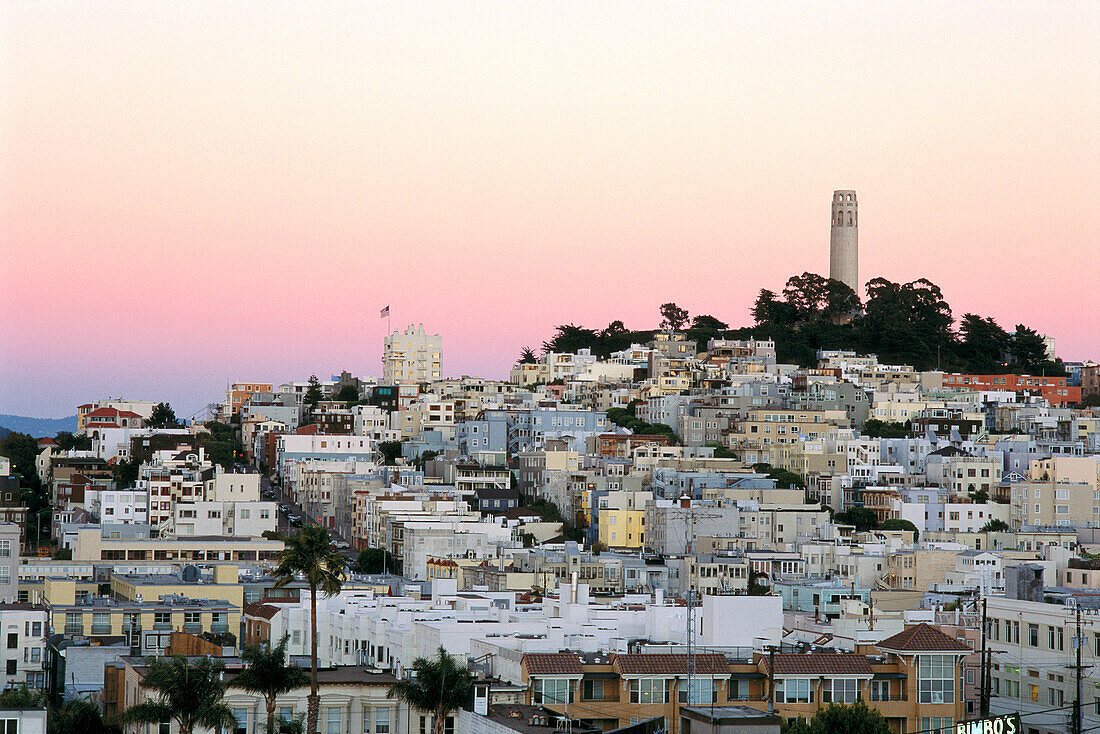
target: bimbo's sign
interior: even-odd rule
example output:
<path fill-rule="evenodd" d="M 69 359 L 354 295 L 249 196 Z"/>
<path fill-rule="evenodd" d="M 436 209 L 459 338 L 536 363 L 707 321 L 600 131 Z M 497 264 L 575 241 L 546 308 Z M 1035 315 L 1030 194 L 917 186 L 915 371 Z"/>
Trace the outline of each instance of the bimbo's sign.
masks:
<path fill-rule="evenodd" d="M 1022 731 L 1019 713 L 1013 713 L 979 720 L 965 721 L 957 723 L 954 728 L 954 734 L 1018 734 Z"/>

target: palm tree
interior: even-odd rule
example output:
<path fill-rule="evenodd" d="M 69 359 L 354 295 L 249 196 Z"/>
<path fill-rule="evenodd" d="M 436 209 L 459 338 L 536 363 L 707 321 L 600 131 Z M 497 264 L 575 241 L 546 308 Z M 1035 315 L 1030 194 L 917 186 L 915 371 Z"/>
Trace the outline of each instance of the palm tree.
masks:
<path fill-rule="evenodd" d="M 454 657 L 441 646 L 436 659 L 417 658 L 413 663 L 414 677 L 401 680 L 391 687 L 388 694 L 391 698 L 396 697 L 414 708 L 433 713 L 433 734 L 444 734 L 447 715 L 465 704 L 470 692 L 472 676 L 467 667 L 459 667 Z"/>
<path fill-rule="evenodd" d="M 227 685 L 221 679 L 224 666 L 202 657 L 192 666 L 184 656 L 152 659 L 142 683 L 143 687 L 156 692 L 156 699 L 138 703 L 125 710 L 120 716 L 122 723 L 158 723 L 175 719 L 181 734 L 193 734 L 196 727 L 215 729 L 219 727 L 234 727 L 237 723 L 230 708 L 221 701 Z"/>
<path fill-rule="evenodd" d="M 308 525 L 290 537 L 281 537 L 286 546 L 278 555 L 279 564 L 273 573 L 275 580 L 274 588 L 280 588 L 294 581 L 298 574 L 303 575 L 310 588 L 311 655 L 310 692 L 307 707 L 307 734 L 316 734 L 319 714 L 319 703 L 317 669 L 317 595 L 319 591 L 326 596 L 332 596 L 339 593 L 345 576 L 346 560 L 341 554 L 330 546 L 327 528 L 317 525 Z"/>
<path fill-rule="evenodd" d="M 261 695 L 264 699 L 267 712 L 267 734 L 276 734 L 277 729 L 275 717 L 276 700 L 278 696 L 304 686 L 309 682 L 309 675 L 298 666 L 286 664 L 286 647 L 289 636 L 284 634 L 278 645 L 274 647 L 249 647 L 242 653 L 242 659 L 248 663 L 248 667 L 235 677 L 229 685 Z"/>
<path fill-rule="evenodd" d="M 66 701 L 59 707 L 50 710 L 48 730 L 49 734 L 71 734 L 76 731 L 82 734 L 121 734 L 121 729 L 113 724 L 109 724 L 104 721 L 97 704 L 89 699 L 71 699 Z"/>

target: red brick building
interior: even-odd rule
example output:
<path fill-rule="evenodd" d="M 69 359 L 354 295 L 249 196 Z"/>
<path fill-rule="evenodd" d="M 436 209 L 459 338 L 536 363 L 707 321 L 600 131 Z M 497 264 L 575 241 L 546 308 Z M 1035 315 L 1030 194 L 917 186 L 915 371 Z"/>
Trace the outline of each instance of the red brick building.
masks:
<path fill-rule="evenodd" d="M 953 373 L 946 373 L 943 377 L 943 387 L 948 388 L 977 391 L 1010 391 L 1041 396 L 1052 405 L 1078 404 L 1081 400 L 1081 388 L 1067 385 L 1067 377 L 1051 377 L 1007 374 L 997 375 L 977 375 Z"/>

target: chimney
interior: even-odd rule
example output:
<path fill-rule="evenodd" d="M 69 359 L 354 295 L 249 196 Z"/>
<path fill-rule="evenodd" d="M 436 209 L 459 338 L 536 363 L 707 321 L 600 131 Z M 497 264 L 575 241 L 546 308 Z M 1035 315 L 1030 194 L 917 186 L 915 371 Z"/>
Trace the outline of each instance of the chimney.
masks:
<path fill-rule="evenodd" d="M 573 571 L 571 576 L 570 604 L 577 604 L 578 582 L 578 572 Z"/>

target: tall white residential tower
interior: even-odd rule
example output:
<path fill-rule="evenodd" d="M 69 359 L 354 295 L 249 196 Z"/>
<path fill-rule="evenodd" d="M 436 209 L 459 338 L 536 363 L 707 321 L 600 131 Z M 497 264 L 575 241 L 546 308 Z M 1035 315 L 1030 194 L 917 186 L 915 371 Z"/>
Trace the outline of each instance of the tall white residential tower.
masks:
<path fill-rule="evenodd" d="M 856 192 L 852 190 L 838 190 L 833 193 L 830 245 L 830 278 L 845 283 L 858 294 L 860 286 L 858 276 L 858 222 Z"/>
<path fill-rule="evenodd" d="M 383 360 L 383 382 L 387 384 L 414 384 L 434 381 L 442 378 L 442 338 L 439 334 L 431 335 L 425 333 L 423 323 L 415 326 L 411 325 L 402 333 L 395 331 L 385 338 Z"/>

